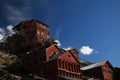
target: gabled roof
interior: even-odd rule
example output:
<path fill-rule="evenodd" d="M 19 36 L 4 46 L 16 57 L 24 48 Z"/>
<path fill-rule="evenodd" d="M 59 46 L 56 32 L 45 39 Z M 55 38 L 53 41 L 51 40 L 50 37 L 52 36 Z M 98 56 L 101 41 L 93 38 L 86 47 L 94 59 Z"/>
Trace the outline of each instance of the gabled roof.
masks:
<path fill-rule="evenodd" d="M 79 60 L 81 64 L 84 64 L 89 65 L 93 64 L 93 63 L 83 59 L 81 59 Z"/>
<path fill-rule="evenodd" d="M 50 62 L 50 61 L 58 59 L 58 58 L 64 54 L 65 53 L 58 53 L 60 54 L 56 54 L 51 58 L 47 61 L 44 62 Z"/>
<path fill-rule="evenodd" d="M 20 27 L 24 27 L 29 25 L 29 24 L 33 22 L 37 22 L 42 24 L 48 27 L 50 27 L 48 25 L 44 23 L 39 21 L 39 20 L 32 19 L 30 20 L 26 20 L 21 22 L 14 27 L 13 30 L 15 30 Z"/>
<path fill-rule="evenodd" d="M 79 58 L 78 58 L 69 50 L 70 53 L 78 63 L 80 63 Z M 74 47 L 73 49 L 77 52 L 77 51 Z M 72 49 L 71 48 L 71 50 L 72 50 Z"/>
<path fill-rule="evenodd" d="M 62 52 L 60 48 L 55 44 L 50 45 L 49 43 L 50 46 L 45 49 L 48 50 L 52 48 L 52 47 L 56 48 L 61 52 Z"/>
<path fill-rule="evenodd" d="M 105 61 L 93 64 L 86 66 L 81 68 L 81 70 L 87 70 L 101 66 L 107 62 L 112 66 L 109 62 L 110 61 L 105 60 Z"/>
<path fill-rule="evenodd" d="M 56 54 L 51 58 L 47 61 L 44 62 L 50 62 L 50 61 L 58 59 L 59 57 L 63 55 L 67 52 L 69 52 L 73 57 L 76 61 L 80 63 L 78 59 L 68 50 L 69 51 L 61 51 L 61 53 L 57 54 Z"/>

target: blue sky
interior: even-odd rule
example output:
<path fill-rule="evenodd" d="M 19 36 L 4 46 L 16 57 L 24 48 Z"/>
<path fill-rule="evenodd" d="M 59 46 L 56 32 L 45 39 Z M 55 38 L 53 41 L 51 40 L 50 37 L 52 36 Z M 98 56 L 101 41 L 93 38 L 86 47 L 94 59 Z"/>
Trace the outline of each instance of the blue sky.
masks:
<path fill-rule="evenodd" d="M 80 58 L 85 59 L 92 62 L 98 62 L 106 60 L 106 59 L 110 61 L 110 63 L 114 66 L 120 67 L 120 57 L 119 59 L 120 53 L 120 36 L 119 38 L 120 30 L 120 1 L 118 0 L 0 0 L 0 31 L 4 33 L 4 35 L 10 31 L 12 26 L 14 26 L 23 20 L 36 19 L 41 21 L 49 25 L 50 27 L 51 38 L 53 38 L 60 41 L 61 45 L 61 47 L 66 48 L 75 48 L 79 51 L 80 55 Z M 85 53 L 84 51 L 86 51 L 86 55 Z"/>

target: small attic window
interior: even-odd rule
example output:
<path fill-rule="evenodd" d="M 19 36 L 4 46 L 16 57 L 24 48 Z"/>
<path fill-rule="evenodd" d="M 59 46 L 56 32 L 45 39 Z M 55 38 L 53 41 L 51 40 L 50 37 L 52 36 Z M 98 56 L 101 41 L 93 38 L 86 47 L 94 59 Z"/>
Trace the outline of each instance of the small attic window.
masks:
<path fill-rule="evenodd" d="M 107 68 L 108 66 L 107 67 L 106 63 L 104 67 Z"/>
<path fill-rule="evenodd" d="M 68 55 L 68 57 L 71 57 L 71 55 Z"/>

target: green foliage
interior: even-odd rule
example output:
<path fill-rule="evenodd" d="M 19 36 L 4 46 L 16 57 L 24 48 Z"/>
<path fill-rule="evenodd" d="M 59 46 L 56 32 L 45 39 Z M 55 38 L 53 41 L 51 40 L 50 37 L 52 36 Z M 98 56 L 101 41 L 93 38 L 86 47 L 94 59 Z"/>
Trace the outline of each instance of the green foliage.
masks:
<path fill-rule="evenodd" d="M 5 63 L 8 65 L 9 65 L 13 64 L 13 60 L 9 58 L 7 58 Z"/>

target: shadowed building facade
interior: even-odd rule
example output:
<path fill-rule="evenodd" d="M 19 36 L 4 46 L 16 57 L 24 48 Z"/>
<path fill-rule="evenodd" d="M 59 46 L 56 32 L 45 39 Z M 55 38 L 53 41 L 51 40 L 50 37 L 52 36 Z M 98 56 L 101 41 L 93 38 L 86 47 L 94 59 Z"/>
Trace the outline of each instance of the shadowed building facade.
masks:
<path fill-rule="evenodd" d="M 96 63 L 92 64 L 81 68 L 82 72 L 83 79 L 88 80 L 88 79 L 99 80 L 114 80 L 113 77 L 113 69 L 112 65 L 108 62 L 110 61 L 102 61 L 104 62 Z"/>
<path fill-rule="evenodd" d="M 115 67 L 114 70 L 114 80 L 120 80 L 120 68 L 119 67 Z"/>
<path fill-rule="evenodd" d="M 79 58 L 79 54 L 77 50 L 75 49 L 65 50 L 58 46 L 54 39 L 51 39 L 50 36 L 49 29 L 48 25 L 45 24 L 37 20 L 30 20 L 26 21 L 23 21 L 14 27 L 13 29 L 15 33 L 11 36 L 7 37 L 5 41 L 1 43 L 0 42 L 0 47 L 1 49 L 10 53 L 13 53 L 19 56 L 20 60 L 24 66 L 26 70 L 29 74 L 40 76 L 42 80 L 83 80 L 119 80 L 119 76 L 120 70 L 119 68 L 113 68 L 109 61 L 106 61 L 98 63 L 92 63 L 88 61 L 80 59 Z"/>
<path fill-rule="evenodd" d="M 13 29 L 15 33 L 11 36 L 7 38 L 5 43 L 8 45 L 4 47 L 6 50 L 12 53 L 17 53 L 21 58 L 21 60 L 24 64 L 28 73 L 44 77 L 45 79 L 54 80 L 63 80 L 71 79 L 76 80 L 81 78 L 81 74 L 79 58 L 78 53 L 75 49 L 72 49 L 67 51 L 62 49 L 63 48 L 58 47 L 56 42 L 52 39 L 50 38 L 49 33 L 49 29 L 48 25 L 45 24 L 39 21 L 35 20 L 32 20 L 28 21 L 24 21 L 15 26 Z M 22 55 L 23 54 L 25 55 Z"/>

